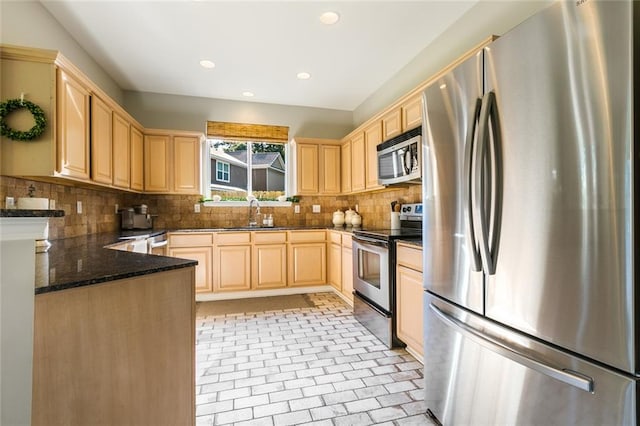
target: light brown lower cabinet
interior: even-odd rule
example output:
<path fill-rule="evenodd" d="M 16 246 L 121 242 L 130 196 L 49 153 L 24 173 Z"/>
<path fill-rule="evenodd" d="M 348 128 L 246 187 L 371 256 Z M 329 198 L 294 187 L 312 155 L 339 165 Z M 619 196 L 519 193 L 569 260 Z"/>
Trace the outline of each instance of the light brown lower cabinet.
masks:
<path fill-rule="evenodd" d="M 351 236 L 343 234 L 342 239 L 342 287 L 341 292 L 347 299 L 353 302 L 353 268 L 352 245 Z"/>
<path fill-rule="evenodd" d="M 328 283 L 334 287 L 338 291 L 342 291 L 342 248 L 341 244 L 329 243 L 328 253 L 327 258 L 328 256 Z"/>
<path fill-rule="evenodd" d="M 198 262 L 195 273 L 195 289 L 196 293 L 209 292 L 213 291 L 212 280 L 212 267 L 213 249 L 210 245 L 209 247 L 185 247 L 171 248 L 169 251 L 171 257 L 193 260 Z"/>
<path fill-rule="evenodd" d="M 94 424 L 125 425 L 193 425 L 195 421 L 195 332 L 194 267 L 179 269 L 109 282 L 35 295 L 32 425 L 89 425 Z"/>
<path fill-rule="evenodd" d="M 250 232 L 224 232 L 215 234 L 214 257 L 214 292 L 223 291 L 242 291 L 251 289 L 251 257 Z"/>
<path fill-rule="evenodd" d="M 326 258 L 326 231 L 322 230 L 306 230 L 304 231 L 289 231 L 289 246 L 288 250 L 289 270 L 289 286 L 320 285 L 326 284 Z"/>
<path fill-rule="evenodd" d="M 397 311 L 397 335 L 407 346 L 413 352 L 421 357 L 423 356 L 423 295 L 422 250 L 417 247 L 398 243 L 397 250 L 396 283 Z"/>

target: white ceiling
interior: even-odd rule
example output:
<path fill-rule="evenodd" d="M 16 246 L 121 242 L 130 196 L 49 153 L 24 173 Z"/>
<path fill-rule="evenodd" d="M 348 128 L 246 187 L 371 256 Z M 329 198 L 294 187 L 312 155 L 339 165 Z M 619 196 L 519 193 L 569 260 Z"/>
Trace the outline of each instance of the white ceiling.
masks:
<path fill-rule="evenodd" d="M 403 67 L 477 1 L 317 1 L 181 1 L 42 0 L 43 4 L 122 89 L 127 90 L 315 107 L 352 111 Z M 330 27 L 319 22 L 319 15 L 326 11 L 337 11 L 342 19 Z M 200 59 L 209 59 L 217 65 L 212 69 L 204 69 L 199 64 Z M 297 80 L 296 73 L 307 71 L 313 76 L 308 80 Z M 256 95 L 248 99 L 241 94 L 249 90 Z"/>

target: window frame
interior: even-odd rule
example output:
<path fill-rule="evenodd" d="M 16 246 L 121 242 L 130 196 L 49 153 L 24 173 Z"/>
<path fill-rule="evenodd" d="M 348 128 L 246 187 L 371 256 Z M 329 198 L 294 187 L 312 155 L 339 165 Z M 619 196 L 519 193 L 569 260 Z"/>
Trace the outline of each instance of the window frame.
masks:
<path fill-rule="evenodd" d="M 227 183 L 230 182 L 230 163 L 219 160 L 216 160 L 216 181 L 223 182 Z M 222 178 L 219 177 L 219 173 L 226 174 L 226 179 Z M 226 170 L 220 170 L 220 166 L 226 166 Z"/>

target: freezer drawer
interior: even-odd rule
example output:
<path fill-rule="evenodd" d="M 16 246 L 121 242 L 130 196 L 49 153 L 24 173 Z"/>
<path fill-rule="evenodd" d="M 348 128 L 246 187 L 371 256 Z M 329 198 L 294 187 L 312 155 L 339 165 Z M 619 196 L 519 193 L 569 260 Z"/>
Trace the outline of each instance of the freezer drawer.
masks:
<path fill-rule="evenodd" d="M 425 292 L 425 394 L 427 408 L 445 425 L 497 424 L 520 425 L 604 425 L 636 425 L 637 418 L 638 379 L 609 370 L 551 347 L 468 312 Z"/>

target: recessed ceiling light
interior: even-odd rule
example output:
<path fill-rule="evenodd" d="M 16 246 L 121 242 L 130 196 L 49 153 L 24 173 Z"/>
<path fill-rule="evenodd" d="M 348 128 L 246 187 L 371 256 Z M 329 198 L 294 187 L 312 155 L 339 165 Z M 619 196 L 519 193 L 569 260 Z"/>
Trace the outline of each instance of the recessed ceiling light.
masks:
<path fill-rule="evenodd" d="M 335 12 L 331 11 L 329 11 L 320 15 L 320 20 L 323 24 L 328 25 L 332 25 L 338 22 L 340 18 L 339 14 Z"/>
<path fill-rule="evenodd" d="M 201 60 L 200 63 L 201 66 L 205 68 L 209 68 L 210 69 L 215 67 L 215 63 L 209 60 Z"/>
<path fill-rule="evenodd" d="M 306 72 L 300 72 L 297 74 L 297 78 L 303 80 L 309 79 L 311 77 L 310 73 Z"/>
<path fill-rule="evenodd" d="M 254 95 L 254 93 L 249 91 L 244 91 L 242 94 L 243 96 L 248 97 L 253 97 Z"/>

